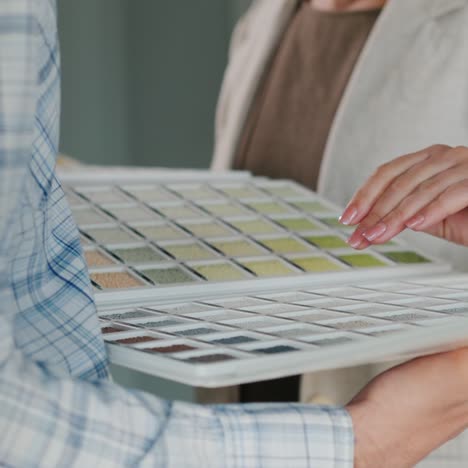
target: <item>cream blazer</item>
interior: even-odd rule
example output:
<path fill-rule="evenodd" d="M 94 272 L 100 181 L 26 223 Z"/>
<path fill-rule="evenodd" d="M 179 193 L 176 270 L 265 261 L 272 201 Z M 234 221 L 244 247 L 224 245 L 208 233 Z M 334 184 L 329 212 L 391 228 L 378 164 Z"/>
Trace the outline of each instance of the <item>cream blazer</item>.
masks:
<path fill-rule="evenodd" d="M 398 156 L 437 143 L 468 146 L 468 0 L 389 0 L 378 20 L 360 56 L 335 117 L 326 147 L 319 180 L 319 192 L 343 207 L 357 188 L 377 166 Z M 265 69 L 297 5 L 299 0 L 256 0 L 236 27 L 232 38 L 228 62 L 217 107 L 213 170 L 229 169 L 254 96 Z M 382 366 L 366 367 L 305 375 L 300 395 L 302 401 L 344 403 L 376 373 L 382 370 Z M 404 237 L 429 253 L 449 261 L 458 268 L 468 270 L 468 248 L 458 247 L 422 234 L 404 233 Z M 425 468 L 462 468 L 468 463 L 468 433 L 443 447 L 418 466 Z"/>
<path fill-rule="evenodd" d="M 319 192 L 341 205 L 345 205 L 356 189 L 377 166 L 400 155 L 437 143 L 456 145 L 468 145 L 468 0 L 389 0 L 371 34 L 352 75 L 334 120 L 327 144 L 319 179 Z M 217 108 L 213 170 L 229 169 L 255 93 L 268 61 L 271 57 L 297 5 L 298 0 L 256 0 L 235 29 L 231 43 L 228 66 L 226 70 Z M 434 255 L 449 261 L 460 269 L 468 270 L 468 249 L 451 245 L 418 233 L 416 238 L 419 247 Z M 405 233 L 405 237 L 414 242 L 415 234 Z"/>

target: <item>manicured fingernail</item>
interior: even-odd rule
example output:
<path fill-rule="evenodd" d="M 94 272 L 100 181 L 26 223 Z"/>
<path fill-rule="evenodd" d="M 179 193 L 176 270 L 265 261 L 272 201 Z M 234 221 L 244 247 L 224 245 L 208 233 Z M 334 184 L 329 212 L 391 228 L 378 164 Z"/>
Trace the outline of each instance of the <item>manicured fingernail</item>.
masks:
<path fill-rule="evenodd" d="M 349 237 L 347 241 L 347 242 L 351 247 L 355 248 L 359 247 L 363 240 L 361 236 L 357 236 L 355 232 L 354 234 Z"/>
<path fill-rule="evenodd" d="M 383 223 L 379 223 L 374 227 L 364 232 L 363 235 L 368 241 L 372 241 L 384 234 L 387 229 L 387 225 Z"/>
<path fill-rule="evenodd" d="M 352 205 L 348 207 L 347 207 L 342 215 L 339 219 L 339 222 L 345 225 L 347 225 L 351 224 L 356 217 L 358 213 L 357 209 L 353 206 Z"/>
<path fill-rule="evenodd" d="M 425 221 L 425 217 L 422 215 L 417 215 L 412 218 L 409 219 L 405 224 L 408 228 L 413 229 L 419 226 Z"/>

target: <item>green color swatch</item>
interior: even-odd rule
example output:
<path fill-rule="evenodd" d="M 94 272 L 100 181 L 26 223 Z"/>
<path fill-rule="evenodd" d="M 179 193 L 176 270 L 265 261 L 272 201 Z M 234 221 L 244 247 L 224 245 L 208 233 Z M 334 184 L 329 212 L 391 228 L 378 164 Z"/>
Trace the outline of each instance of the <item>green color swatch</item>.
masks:
<path fill-rule="evenodd" d="M 409 264 L 426 263 L 430 261 L 428 259 L 415 252 L 411 251 L 396 251 L 392 252 L 385 252 L 382 254 L 397 263 Z"/>
<path fill-rule="evenodd" d="M 147 246 L 142 247 L 130 248 L 122 249 L 117 249 L 113 252 L 118 256 L 125 262 L 129 264 L 158 262 L 165 259 L 160 253 Z"/>
<path fill-rule="evenodd" d="M 126 221 L 148 221 L 160 219 L 162 218 L 159 215 L 151 211 L 145 209 L 138 206 L 133 206 L 129 207 L 124 207 L 108 208 L 107 211 L 108 211 L 117 218 Z"/>
<path fill-rule="evenodd" d="M 268 222 L 260 219 L 255 220 L 241 221 L 232 221 L 231 224 L 238 229 L 243 232 L 247 234 L 272 234 L 277 232 L 275 226 Z"/>
<path fill-rule="evenodd" d="M 171 240 L 176 240 L 183 239 L 188 237 L 188 235 L 182 231 L 175 228 L 169 225 L 154 225 L 152 226 L 134 226 L 137 230 L 150 240 L 158 241 Z"/>
<path fill-rule="evenodd" d="M 195 188 L 179 188 L 175 190 L 184 197 L 189 200 L 195 200 L 212 199 L 216 197 L 217 193 L 206 187 L 199 187 Z"/>
<path fill-rule="evenodd" d="M 285 264 L 281 261 L 272 259 L 272 260 L 261 261 L 261 260 L 242 262 L 241 263 L 251 271 L 260 277 L 265 277 L 282 276 L 295 274 L 296 272 L 291 269 Z"/>
<path fill-rule="evenodd" d="M 143 270 L 140 272 L 150 279 L 156 284 L 172 284 L 192 282 L 196 280 L 187 273 L 181 269 L 177 267 L 171 267 L 167 268 L 153 269 Z"/>
<path fill-rule="evenodd" d="M 73 217 L 77 225 L 81 226 L 82 225 L 101 224 L 109 221 L 109 218 L 98 212 L 94 210 L 89 208 L 84 209 L 76 210 L 72 210 Z"/>
<path fill-rule="evenodd" d="M 308 219 L 304 218 L 284 218 L 276 220 L 277 222 L 287 229 L 297 232 L 301 232 L 320 229 L 318 225 Z"/>
<path fill-rule="evenodd" d="M 110 227 L 111 228 L 93 229 L 88 229 L 85 231 L 98 242 L 105 244 L 113 244 L 135 242 L 135 237 L 126 231 L 117 227 L 114 228 Z"/>
<path fill-rule="evenodd" d="M 174 195 L 161 188 L 152 188 L 144 189 L 137 188 L 133 189 L 127 189 L 129 193 L 133 195 L 137 198 L 145 202 L 149 203 L 164 202 L 177 200 L 177 197 Z"/>
<path fill-rule="evenodd" d="M 184 227 L 190 231 L 195 235 L 202 238 L 211 237 L 224 237 L 231 236 L 233 233 L 226 227 L 220 224 L 214 223 L 200 223 L 198 224 L 185 224 Z"/>
<path fill-rule="evenodd" d="M 190 207 L 191 206 L 183 205 L 162 206 L 158 205 L 160 206 L 155 206 L 156 209 L 161 212 L 168 217 L 173 218 L 195 218 L 200 217 L 199 213 Z"/>
<path fill-rule="evenodd" d="M 216 257 L 215 253 L 202 246 L 198 244 L 193 243 L 191 244 L 167 245 L 162 247 L 173 256 L 178 259 L 187 261 L 202 260 L 206 260 L 211 259 Z"/>
<path fill-rule="evenodd" d="M 330 209 L 321 203 L 316 201 L 301 201 L 299 202 L 293 202 L 292 204 L 298 209 L 304 212 L 313 214 L 328 211 L 330 211 Z"/>
<path fill-rule="evenodd" d="M 345 248 L 349 246 L 341 237 L 330 235 L 326 236 L 310 236 L 304 237 L 307 241 L 321 248 L 326 249 Z"/>
<path fill-rule="evenodd" d="M 117 190 L 91 190 L 82 192 L 85 196 L 91 200 L 96 203 L 103 203 L 101 204 L 110 203 L 117 203 L 128 202 L 129 200 L 124 194 Z"/>
<path fill-rule="evenodd" d="M 322 257 L 312 257 L 304 257 L 291 259 L 291 261 L 307 272 L 322 272 L 342 270 L 343 268 L 338 265 L 330 260 L 326 258 Z"/>
<path fill-rule="evenodd" d="M 243 216 L 247 216 L 252 214 L 251 212 L 237 205 L 233 204 L 222 203 L 216 204 L 203 204 L 199 203 L 199 205 L 212 214 L 216 216 L 228 217 Z"/>
<path fill-rule="evenodd" d="M 237 241 L 226 241 L 210 242 L 213 246 L 222 252 L 227 256 L 234 257 L 240 257 L 265 255 L 265 251 L 256 245 L 247 241 L 243 240 L 239 240 Z"/>
<path fill-rule="evenodd" d="M 260 240 L 261 243 L 274 252 L 279 253 L 287 254 L 288 253 L 298 253 L 311 251 L 310 250 L 307 245 L 304 244 L 293 238 L 286 238 Z"/>
<path fill-rule="evenodd" d="M 234 198 L 242 199 L 253 198 L 264 198 L 265 194 L 253 187 L 245 186 L 238 186 L 234 187 L 225 187 L 220 189 L 227 194 Z"/>
<path fill-rule="evenodd" d="M 378 258 L 370 254 L 351 254 L 347 255 L 340 255 L 339 258 L 351 266 L 360 268 L 377 267 L 388 266 L 387 264 Z"/>
<path fill-rule="evenodd" d="M 246 276 L 240 269 L 228 263 L 216 263 L 218 264 L 203 265 L 193 266 L 191 267 L 205 278 L 210 281 L 219 281 L 240 280 L 245 278 Z"/>
<path fill-rule="evenodd" d="M 252 208 L 258 212 L 262 214 L 270 215 L 271 214 L 286 214 L 291 212 L 287 208 L 279 203 L 273 202 L 252 202 L 247 205 Z"/>

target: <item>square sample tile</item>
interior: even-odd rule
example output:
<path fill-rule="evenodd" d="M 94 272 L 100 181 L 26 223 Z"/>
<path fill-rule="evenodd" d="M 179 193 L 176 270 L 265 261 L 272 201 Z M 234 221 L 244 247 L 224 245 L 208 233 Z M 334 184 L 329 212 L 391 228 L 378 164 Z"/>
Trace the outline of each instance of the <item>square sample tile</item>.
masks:
<path fill-rule="evenodd" d="M 328 249 L 345 248 L 349 247 L 347 243 L 341 238 L 337 236 L 331 235 L 323 235 L 321 236 L 304 236 L 304 240 L 305 239 L 312 244 L 323 249 Z"/>
<path fill-rule="evenodd" d="M 346 255 L 341 255 L 337 257 L 349 265 L 353 267 L 363 268 L 378 267 L 388 266 L 386 263 L 375 256 L 371 254 L 350 254 Z"/>
<path fill-rule="evenodd" d="M 227 262 L 221 263 L 191 266 L 191 268 L 197 272 L 209 281 L 220 281 L 239 280 L 247 278 L 247 274 L 245 273 L 239 268 Z"/>
<path fill-rule="evenodd" d="M 228 237 L 233 235 L 233 231 L 227 227 L 221 224 L 217 223 L 196 223 L 198 224 L 190 223 L 191 224 L 185 223 L 187 224 L 183 224 L 183 227 L 191 232 L 196 236 L 201 238 L 216 237 Z"/>
<path fill-rule="evenodd" d="M 114 325 L 103 326 L 101 329 L 101 333 L 104 334 L 108 334 L 117 333 L 129 330 L 129 328 L 113 324 Z"/>
<path fill-rule="evenodd" d="M 279 260 L 272 259 L 270 260 L 263 260 L 241 261 L 238 262 L 240 263 L 254 273 L 257 277 L 265 277 L 284 276 L 297 274 L 297 272 L 284 263 Z"/>
<path fill-rule="evenodd" d="M 138 271 L 140 272 L 156 284 L 172 284 L 187 283 L 196 281 L 197 280 L 182 269 L 176 266 L 172 266 L 174 267 L 159 268 L 140 270 Z"/>
<path fill-rule="evenodd" d="M 297 253 L 310 252 L 311 249 L 305 244 L 291 237 L 283 237 L 285 238 L 269 239 L 259 240 L 262 244 L 271 250 L 276 253 L 288 254 L 289 253 Z"/>
<path fill-rule="evenodd" d="M 137 221 L 148 221 L 160 219 L 160 216 L 153 212 L 140 206 L 136 205 L 135 206 L 115 207 L 104 207 L 104 209 L 118 219 L 126 222 Z"/>
<path fill-rule="evenodd" d="M 136 230 L 150 240 L 155 241 L 180 240 L 188 238 L 188 234 L 168 224 L 162 225 L 133 226 Z"/>
<path fill-rule="evenodd" d="M 252 349 L 251 352 L 265 354 L 275 354 L 287 352 L 297 351 L 301 350 L 292 346 L 286 345 L 272 345 L 274 346 L 270 346 L 254 349 Z"/>
<path fill-rule="evenodd" d="M 99 228 L 86 229 L 84 232 L 91 236 L 94 240 L 100 243 L 105 244 L 115 244 L 135 242 L 138 238 L 121 228 L 117 226 L 113 227 Z"/>
<path fill-rule="evenodd" d="M 141 349 L 145 352 L 164 354 L 180 353 L 181 352 L 197 350 L 200 348 L 185 344 L 167 344 L 163 343 L 158 346 L 148 348 Z"/>
<path fill-rule="evenodd" d="M 142 335 L 140 336 L 135 336 L 113 340 L 111 341 L 114 343 L 129 345 L 149 342 L 156 341 L 159 339 L 148 335 Z M 108 341 L 111 339 L 108 337 L 104 338 Z"/>
<path fill-rule="evenodd" d="M 292 214 L 291 210 L 285 206 L 275 201 L 273 202 L 253 202 L 247 203 L 248 206 L 259 213 L 267 215 L 276 214 L 280 215 L 281 214 Z"/>
<path fill-rule="evenodd" d="M 291 231 L 296 232 L 302 232 L 320 229 L 320 226 L 310 220 L 306 218 L 283 218 L 281 219 L 275 219 L 275 221 L 285 228 Z"/>
<path fill-rule="evenodd" d="M 116 260 L 113 259 L 107 255 L 97 249 L 93 249 L 91 250 L 85 250 L 84 253 L 85 259 L 88 267 L 108 266 L 116 264 Z"/>
<path fill-rule="evenodd" d="M 230 222 L 233 226 L 242 232 L 246 234 L 252 235 L 257 234 L 274 234 L 278 232 L 278 229 L 272 224 L 268 222 L 261 219 L 253 219 L 255 220 L 231 221 Z"/>
<path fill-rule="evenodd" d="M 213 215 L 220 217 L 237 217 L 248 216 L 252 214 L 252 212 L 240 206 L 233 203 L 203 204 L 199 202 L 198 205 L 202 206 L 204 209 Z"/>
<path fill-rule="evenodd" d="M 269 253 L 257 245 L 251 242 L 244 240 L 228 240 L 226 241 L 211 241 L 210 244 L 225 255 L 231 257 L 251 257 L 264 255 Z"/>
<path fill-rule="evenodd" d="M 108 187 L 103 190 L 98 189 L 94 190 L 90 189 L 84 189 L 80 190 L 81 193 L 96 204 L 117 203 L 124 203 L 129 201 L 129 198 L 127 196 L 117 189 L 112 187 Z"/>
<path fill-rule="evenodd" d="M 291 262 L 298 266 L 302 269 L 307 272 L 322 272 L 337 271 L 342 270 L 345 268 L 332 261 L 324 257 L 318 256 L 309 256 L 305 257 L 302 257 L 290 259 Z"/>
<path fill-rule="evenodd" d="M 145 286 L 145 283 L 141 280 L 130 274 L 126 272 L 107 272 L 105 273 L 91 273 L 90 278 L 103 289 L 122 289 L 140 287 Z"/>
<path fill-rule="evenodd" d="M 304 212 L 311 214 L 330 211 L 330 209 L 322 203 L 318 201 L 296 201 L 290 203 L 297 209 Z"/>
<path fill-rule="evenodd" d="M 171 189 L 180 195 L 189 200 L 211 200 L 216 198 L 219 194 L 213 190 L 206 186 L 201 186 L 197 187 L 171 187 Z"/>
<path fill-rule="evenodd" d="M 213 252 L 201 245 L 194 243 L 189 244 L 183 244 L 165 245 L 161 247 L 175 258 L 179 260 L 186 261 L 206 260 L 213 259 L 217 257 L 216 253 Z"/>
<path fill-rule="evenodd" d="M 227 345 L 229 346 L 255 342 L 258 340 L 250 336 L 239 333 L 240 334 L 230 334 L 232 335 L 217 338 L 211 339 L 207 337 L 210 343 L 223 345 Z"/>
<path fill-rule="evenodd" d="M 166 328 L 164 327 L 179 325 L 185 325 L 188 321 L 180 319 L 174 318 L 165 318 L 167 319 L 156 320 L 135 324 L 139 327 L 155 329 Z"/>
<path fill-rule="evenodd" d="M 147 203 L 168 202 L 178 200 L 178 197 L 164 189 L 159 187 L 155 187 L 139 188 L 141 187 L 129 188 L 125 187 L 125 190 L 131 194 L 136 198 L 142 201 Z"/>
<path fill-rule="evenodd" d="M 397 263 L 404 264 L 409 264 L 426 263 L 430 261 L 421 255 L 415 252 L 411 251 L 395 251 L 393 252 L 384 252 L 382 253 L 384 256 Z"/>
<path fill-rule="evenodd" d="M 196 218 L 200 217 L 200 213 L 195 209 L 188 205 L 182 204 L 176 205 L 154 205 L 155 209 L 162 213 L 166 216 L 173 219 L 180 218 Z"/>
<path fill-rule="evenodd" d="M 171 330 L 170 333 L 180 336 L 192 337 L 210 334 L 210 333 L 214 333 L 217 331 L 216 329 L 204 326 L 202 324 L 199 326 L 195 327 Z"/>
<path fill-rule="evenodd" d="M 148 317 L 154 317 L 154 314 L 150 312 L 143 309 L 137 309 L 139 310 L 134 310 L 123 312 L 119 312 L 111 313 L 100 316 L 100 318 L 111 320 L 126 321 L 126 320 L 137 319 Z"/>
<path fill-rule="evenodd" d="M 237 199 L 260 198 L 264 198 L 267 196 L 263 192 L 253 187 L 246 185 L 240 185 L 242 186 L 222 187 L 218 187 L 221 191 L 232 197 Z"/>
<path fill-rule="evenodd" d="M 144 246 L 140 247 L 134 247 L 115 249 L 114 248 L 113 253 L 123 260 L 126 264 L 150 263 L 157 262 L 165 260 L 164 256 L 148 246 Z"/>
<path fill-rule="evenodd" d="M 194 363 L 206 364 L 227 361 L 237 359 L 233 356 L 228 354 L 222 353 L 215 353 L 206 355 L 199 356 L 195 356 L 182 359 Z"/>
<path fill-rule="evenodd" d="M 286 184 L 277 184 L 279 185 L 264 186 L 263 189 L 269 193 L 278 197 L 290 198 L 304 196 L 306 192 L 300 188 L 292 185 Z"/>
<path fill-rule="evenodd" d="M 75 221 L 77 225 L 87 225 L 100 224 L 104 223 L 109 222 L 109 218 L 103 214 L 91 208 L 85 208 L 83 209 L 76 209 L 72 210 L 72 214 Z"/>

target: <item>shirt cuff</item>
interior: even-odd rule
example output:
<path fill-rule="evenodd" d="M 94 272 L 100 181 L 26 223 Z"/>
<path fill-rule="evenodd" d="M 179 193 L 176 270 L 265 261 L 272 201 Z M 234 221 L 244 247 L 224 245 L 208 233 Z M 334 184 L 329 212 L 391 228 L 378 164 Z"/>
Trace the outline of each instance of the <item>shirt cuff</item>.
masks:
<path fill-rule="evenodd" d="M 341 408 L 298 405 L 294 404 L 284 405 L 254 405 L 217 407 L 217 411 L 224 433 L 225 468 L 285 468 L 289 467 L 300 468 L 304 467 L 325 468 L 352 468 L 354 456 L 354 438 L 351 418 L 347 411 Z"/>

